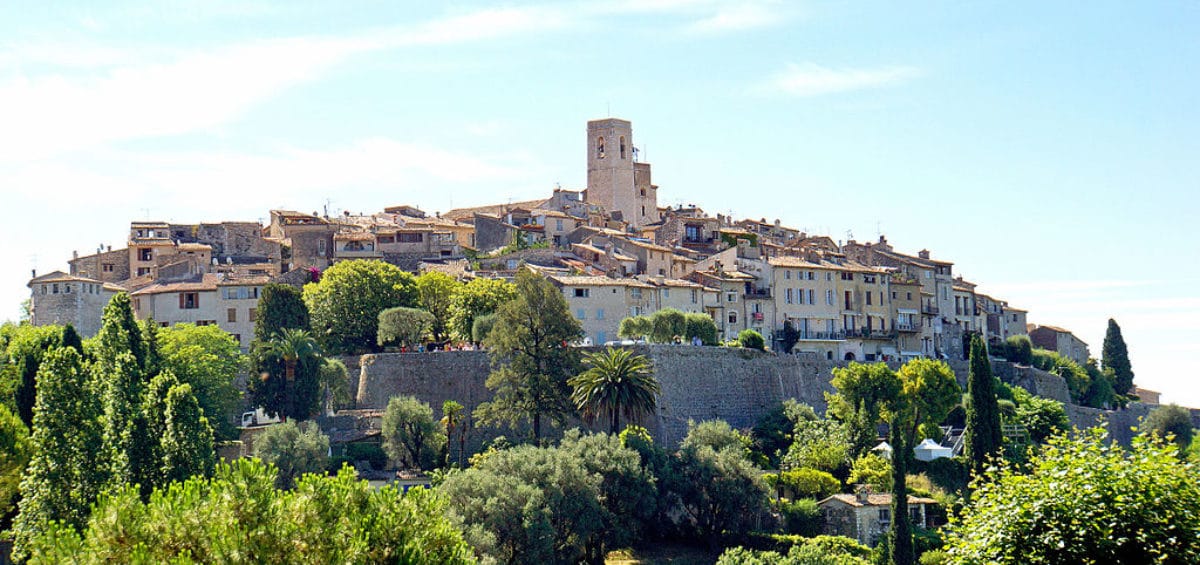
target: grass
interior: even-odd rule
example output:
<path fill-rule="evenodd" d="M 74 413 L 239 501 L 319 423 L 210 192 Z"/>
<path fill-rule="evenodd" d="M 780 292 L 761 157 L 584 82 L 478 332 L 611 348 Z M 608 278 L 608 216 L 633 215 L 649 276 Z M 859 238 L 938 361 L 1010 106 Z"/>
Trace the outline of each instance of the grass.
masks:
<path fill-rule="evenodd" d="M 655 543 L 646 543 L 633 548 L 619 550 L 611 552 L 607 555 L 605 561 L 606 565 L 713 565 L 719 555 L 711 553 L 707 549 L 691 545 L 668 542 L 659 542 Z"/>

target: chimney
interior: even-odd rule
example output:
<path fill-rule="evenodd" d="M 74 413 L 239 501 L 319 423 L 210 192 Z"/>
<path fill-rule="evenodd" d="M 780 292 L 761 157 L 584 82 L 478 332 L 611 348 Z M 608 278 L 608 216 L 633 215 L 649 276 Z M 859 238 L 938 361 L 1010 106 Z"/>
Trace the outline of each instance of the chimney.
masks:
<path fill-rule="evenodd" d="M 930 258 L 930 254 L 929 250 L 925 249 L 921 249 L 918 253 L 919 258 L 928 260 Z"/>
<path fill-rule="evenodd" d="M 37 278 L 36 269 L 31 269 L 31 278 Z"/>
<path fill-rule="evenodd" d="M 73 260 L 77 260 L 79 256 L 78 255 L 78 251 L 76 250 L 72 250 Z"/>
<path fill-rule="evenodd" d="M 777 228 L 781 227 L 781 220 L 779 219 L 775 219 L 774 222 L 774 226 Z"/>
<path fill-rule="evenodd" d="M 863 484 L 861 485 L 855 485 L 855 492 L 856 500 L 860 503 L 866 504 L 868 502 L 869 496 L 871 493 L 871 489 L 870 485 Z"/>

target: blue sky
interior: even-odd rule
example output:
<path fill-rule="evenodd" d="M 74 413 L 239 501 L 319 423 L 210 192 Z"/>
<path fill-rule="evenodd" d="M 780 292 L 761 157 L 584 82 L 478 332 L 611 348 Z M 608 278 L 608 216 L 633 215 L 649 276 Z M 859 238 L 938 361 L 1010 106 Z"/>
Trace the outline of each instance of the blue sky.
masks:
<path fill-rule="evenodd" d="M 652 162 L 662 204 L 694 203 L 709 211 L 773 220 L 836 238 L 874 239 L 881 232 L 903 252 L 928 248 L 988 294 L 1030 310 L 1030 321 L 1070 327 L 1098 353 L 1108 317 L 1122 324 L 1139 385 L 1163 391 L 1166 399 L 1200 407 L 1200 244 L 1192 231 L 1200 219 L 1200 3 L 1001 3 L 775 2 L 704 0 L 613 1 L 568 3 L 358 2 L 350 12 L 335 3 L 200 2 L 0 3 L 0 188 L 5 197 L 0 280 L 0 318 L 15 318 L 31 270 L 65 269 L 72 250 L 89 253 L 99 244 L 123 245 L 130 220 L 212 221 L 264 219 L 271 208 L 367 212 L 406 202 L 430 211 L 545 196 L 556 185 L 580 189 L 585 181 L 585 121 L 610 115 L 632 120 L 643 160 Z"/>

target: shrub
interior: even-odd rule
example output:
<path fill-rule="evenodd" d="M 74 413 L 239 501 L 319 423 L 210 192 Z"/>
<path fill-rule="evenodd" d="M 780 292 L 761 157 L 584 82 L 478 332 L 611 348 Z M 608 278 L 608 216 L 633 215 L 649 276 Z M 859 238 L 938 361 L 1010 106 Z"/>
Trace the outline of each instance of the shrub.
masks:
<path fill-rule="evenodd" d="M 380 445 L 372 443 L 351 443 L 346 445 L 345 452 L 345 458 L 349 460 L 352 464 L 361 461 L 366 461 L 373 470 L 382 470 L 387 464 L 387 455 Z"/>
<path fill-rule="evenodd" d="M 779 489 L 790 492 L 794 498 L 807 498 L 822 499 L 840 491 L 841 483 L 831 474 L 825 471 L 808 468 L 802 468 L 784 471 L 778 475 L 777 484 Z"/>
<path fill-rule="evenodd" d="M 430 331 L 434 322 L 434 316 L 427 311 L 415 308 L 401 307 L 395 307 L 382 310 L 378 316 L 378 344 L 382 346 L 393 345 L 412 348 L 420 345 L 425 337 Z"/>
<path fill-rule="evenodd" d="M 806 536 L 812 536 L 819 535 L 823 529 L 824 523 L 817 501 L 809 498 L 803 498 L 790 502 L 781 502 L 778 508 L 782 517 L 782 528 L 785 533 Z"/>
<path fill-rule="evenodd" d="M 762 335 L 755 331 L 750 329 L 746 329 L 739 332 L 737 340 L 739 347 L 750 349 L 763 350 L 765 347 L 765 341 Z"/>

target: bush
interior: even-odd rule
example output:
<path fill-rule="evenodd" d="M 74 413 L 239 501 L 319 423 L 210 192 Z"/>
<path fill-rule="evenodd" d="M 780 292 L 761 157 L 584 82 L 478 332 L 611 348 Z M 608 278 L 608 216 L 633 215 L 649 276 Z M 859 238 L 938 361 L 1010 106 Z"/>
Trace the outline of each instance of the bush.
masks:
<path fill-rule="evenodd" d="M 781 472 L 776 480 L 776 488 L 791 494 L 793 498 L 811 498 L 820 500 L 840 491 L 841 483 L 831 474 L 825 471 L 808 468 L 802 468 Z"/>
<path fill-rule="evenodd" d="M 431 330 L 435 317 L 427 311 L 415 308 L 401 307 L 393 307 L 381 311 L 378 316 L 378 345 L 383 346 L 392 345 L 412 348 L 418 346 Z"/>
<path fill-rule="evenodd" d="M 780 502 L 778 509 L 782 518 L 782 528 L 785 534 L 793 534 L 812 537 L 821 533 L 825 523 L 816 500 L 804 498 L 790 502 Z"/>
<path fill-rule="evenodd" d="M 737 338 L 738 346 L 743 348 L 761 350 L 765 349 L 765 341 L 762 335 L 755 331 L 750 329 L 740 331 Z"/>
<path fill-rule="evenodd" d="M 960 493 L 964 491 L 970 478 L 968 467 L 964 458 L 960 456 L 952 458 L 940 458 L 929 462 L 915 461 L 912 466 L 911 470 L 925 473 L 933 483 L 947 492 Z"/>
<path fill-rule="evenodd" d="M 326 469 L 329 450 L 329 439 L 314 422 L 303 422 L 298 426 L 293 420 L 268 427 L 254 442 L 254 454 L 264 462 L 273 465 L 279 470 L 276 478 L 279 488 L 291 488 L 297 478 L 307 473 L 323 473 Z"/>
<path fill-rule="evenodd" d="M 1010 336 L 1004 343 L 1001 353 L 1008 361 L 1024 365 L 1031 365 L 1033 357 L 1032 352 L 1033 347 L 1030 338 L 1026 335 L 1018 335 L 1014 336 Z"/>
<path fill-rule="evenodd" d="M 892 482 L 892 467 L 890 461 L 875 453 L 869 453 L 856 459 L 852 465 L 850 475 L 847 483 L 853 485 L 861 484 L 873 487 L 876 492 L 887 492 L 891 490 Z"/>
<path fill-rule="evenodd" d="M 869 563 L 868 558 L 872 553 L 871 549 L 848 537 L 820 535 L 810 538 L 792 535 L 772 535 L 754 534 L 748 538 L 748 547 L 737 547 L 726 550 L 717 561 L 717 565 L 865 565 Z"/>
<path fill-rule="evenodd" d="M 718 332 L 716 324 L 712 317 L 703 313 L 686 313 L 685 318 L 686 329 L 685 336 L 689 342 L 694 337 L 699 337 L 704 345 L 718 345 Z"/>
<path fill-rule="evenodd" d="M 1157 436 L 1164 439 L 1171 435 L 1178 446 L 1181 454 L 1185 452 L 1192 442 L 1193 432 L 1191 415 L 1188 409 L 1172 404 L 1157 407 L 1149 413 L 1139 428 L 1139 433 Z"/>
<path fill-rule="evenodd" d="M 345 457 L 353 464 L 359 461 L 366 461 L 373 470 L 381 470 L 385 468 L 388 458 L 386 453 L 379 444 L 369 443 L 350 443 L 345 446 Z"/>

